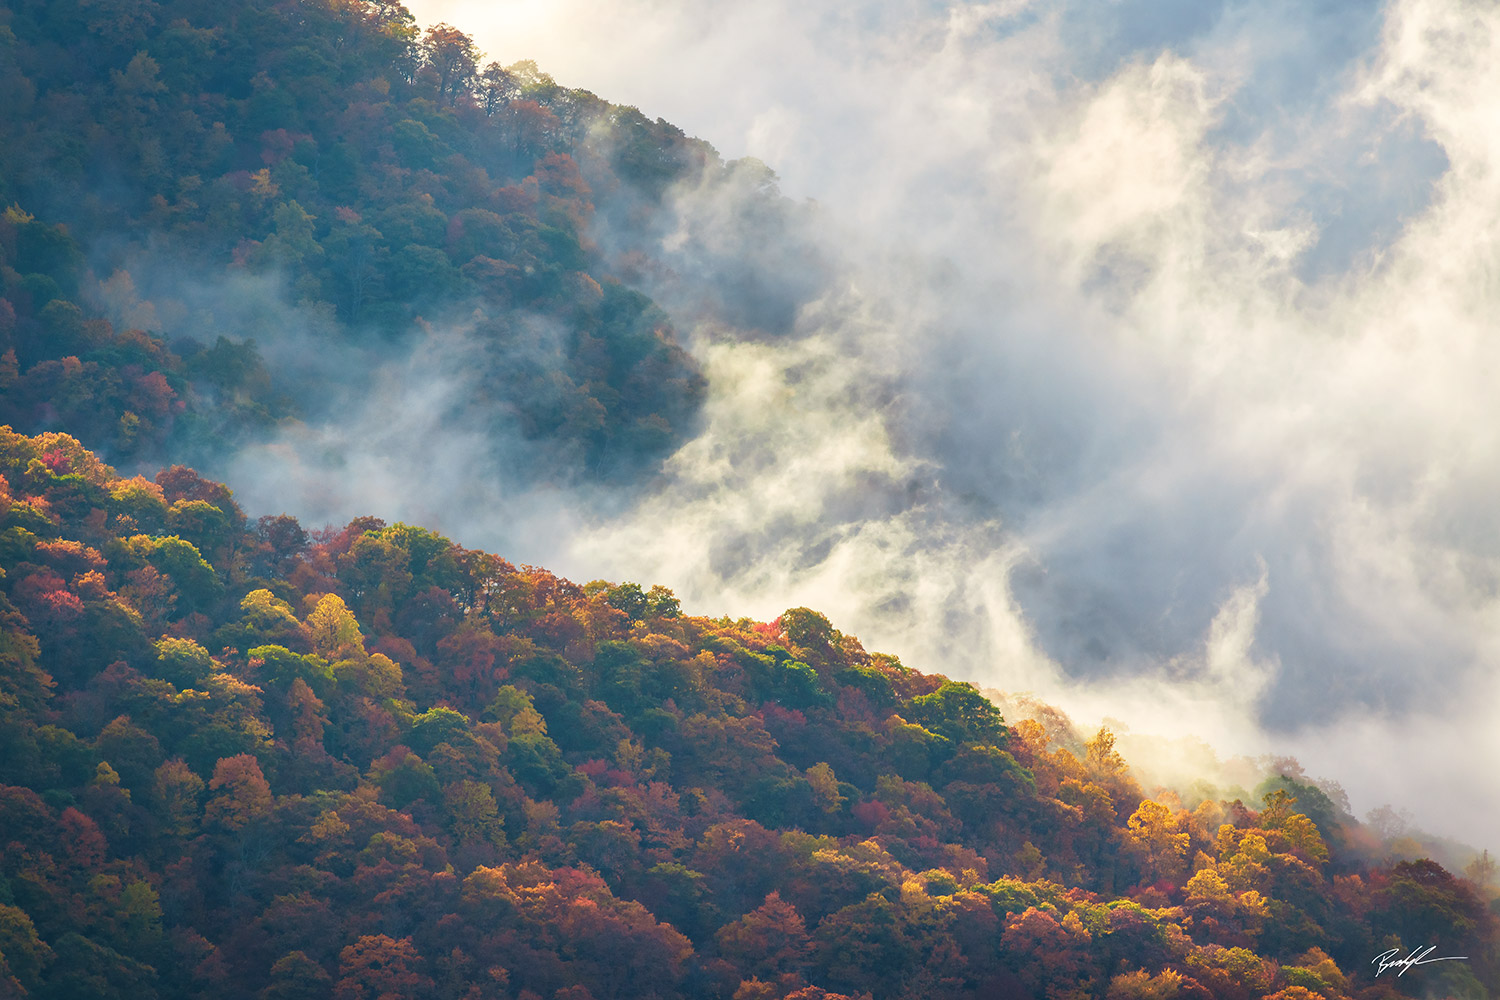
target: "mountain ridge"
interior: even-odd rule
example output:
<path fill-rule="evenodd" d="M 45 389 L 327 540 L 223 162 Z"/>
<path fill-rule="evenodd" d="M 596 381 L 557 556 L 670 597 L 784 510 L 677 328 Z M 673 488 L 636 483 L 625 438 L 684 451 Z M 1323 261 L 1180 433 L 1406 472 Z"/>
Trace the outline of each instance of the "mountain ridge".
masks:
<path fill-rule="evenodd" d="M 227 489 L 178 466 L 152 479 L 121 477 L 67 435 L 23 436 L 0 431 L 0 566 L 5 573 L 0 824 L 7 840 L 0 892 L 6 983 L 19 996 L 637 997 L 1032 996 L 1396 997 L 1412 986 L 1366 965 L 1380 952 L 1431 941 L 1466 960 L 1420 970 L 1425 986 L 1478 995 L 1494 983 L 1499 923 L 1478 888 L 1428 860 L 1381 862 L 1362 852 L 1359 829 L 1316 787 L 1281 774 L 1258 804 L 1145 793 L 1104 729 L 1071 750 L 1072 735 L 1033 719 L 1010 724 L 976 689 L 869 651 L 805 607 L 768 622 L 685 617 L 668 589 L 597 581 L 584 586 L 457 545 L 420 528 L 368 518 L 310 534 L 287 515 L 246 520 Z"/>

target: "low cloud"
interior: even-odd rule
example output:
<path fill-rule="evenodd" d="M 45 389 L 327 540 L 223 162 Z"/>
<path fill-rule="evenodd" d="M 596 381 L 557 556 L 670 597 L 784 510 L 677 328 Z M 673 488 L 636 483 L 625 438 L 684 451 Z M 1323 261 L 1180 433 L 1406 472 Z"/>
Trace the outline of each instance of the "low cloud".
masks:
<path fill-rule="evenodd" d="M 486 429 L 446 425 L 441 399 L 462 389 L 461 335 L 392 364 L 378 403 L 279 443 L 233 476 L 238 491 L 318 520 L 366 512 L 424 520 L 462 540 L 573 575 L 667 583 L 694 612 L 769 615 L 803 603 L 915 666 L 1057 701 L 1082 723 L 1113 716 L 1138 733 L 1202 737 L 1222 753 L 1290 752 L 1348 788 L 1357 812 L 1392 801 L 1432 829 L 1480 839 L 1500 788 L 1484 766 L 1500 641 L 1500 536 L 1492 510 L 1500 475 L 1494 232 L 1500 232 L 1500 17 L 1490 5 L 1452 0 L 1398 0 L 1389 4 L 1011 2 L 938 6 L 883 0 L 843 6 L 650 2 L 487 5 L 421 0 L 417 17 L 460 24 L 499 60 L 535 58 L 560 80 L 669 119 L 734 155 L 766 159 L 792 202 L 782 226 L 745 227 L 745 194 L 685 187 L 654 251 L 671 266 L 649 289 L 676 314 L 711 382 L 703 433 L 670 458 L 646 495 L 564 492 L 511 481 Z M 335 465 L 349 494 L 309 493 Z M 304 470 L 289 483 L 264 479 L 274 467 Z"/>

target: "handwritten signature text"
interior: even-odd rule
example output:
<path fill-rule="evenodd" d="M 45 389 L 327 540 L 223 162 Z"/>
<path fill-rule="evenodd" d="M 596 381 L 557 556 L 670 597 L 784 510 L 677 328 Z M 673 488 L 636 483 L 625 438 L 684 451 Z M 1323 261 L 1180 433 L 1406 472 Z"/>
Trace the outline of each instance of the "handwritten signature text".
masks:
<path fill-rule="evenodd" d="M 1427 957 L 1437 946 L 1428 946 L 1422 949 L 1413 949 L 1410 955 L 1404 958 L 1398 958 L 1401 948 L 1394 948 L 1382 953 L 1372 960 L 1372 964 L 1377 964 L 1376 977 L 1389 969 L 1398 968 L 1397 977 L 1403 976 L 1412 967 L 1443 961 L 1467 960 L 1467 956 Z"/>

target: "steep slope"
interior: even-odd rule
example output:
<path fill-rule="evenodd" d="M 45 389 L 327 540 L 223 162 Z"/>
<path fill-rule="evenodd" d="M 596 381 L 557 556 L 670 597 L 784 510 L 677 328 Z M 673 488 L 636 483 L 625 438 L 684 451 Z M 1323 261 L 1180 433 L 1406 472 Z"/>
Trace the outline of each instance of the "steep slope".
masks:
<path fill-rule="evenodd" d="M 1145 795 L 1104 730 L 1084 745 L 1033 720 L 1012 726 L 973 688 L 869 652 L 805 607 L 770 622 L 684 617 L 669 590 L 598 582 L 582 586 L 457 545 L 420 528 L 365 519 L 311 536 L 288 516 L 247 523 L 227 489 L 176 466 L 151 480 L 122 478 L 66 435 L 24 436 L 0 432 L 0 714 L 0 979 L 12 995 L 43 997 L 824 997 L 1373 997 L 1494 991 L 1500 932 L 1473 885 L 1426 861 L 1370 866 L 1346 848 L 1336 813 L 1316 789 L 1283 779 L 1258 803 Z M 1375 955 L 1430 945 L 1456 960 L 1376 977 Z"/>
<path fill-rule="evenodd" d="M 399 3 L 166 0 L 50 3 L 12 0 L 0 8 L 0 204 L 10 206 L 0 227 L 0 418 L 22 429 L 75 432 L 115 459 L 187 460 L 221 453 L 294 417 L 313 420 L 367 391 L 373 368 L 414 349 L 461 342 L 475 386 L 453 417 L 532 444 L 523 473 L 542 479 L 629 479 L 643 473 L 692 430 L 705 383 L 664 313 L 620 277 L 651 263 L 640 255 L 667 189 L 682 178 L 713 184 L 735 173 L 708 145 L 588 93 L 560 87 L 530 64 L 480 66 L 480 54 L 462 32 L 440 25 L 422 35 Z"/>

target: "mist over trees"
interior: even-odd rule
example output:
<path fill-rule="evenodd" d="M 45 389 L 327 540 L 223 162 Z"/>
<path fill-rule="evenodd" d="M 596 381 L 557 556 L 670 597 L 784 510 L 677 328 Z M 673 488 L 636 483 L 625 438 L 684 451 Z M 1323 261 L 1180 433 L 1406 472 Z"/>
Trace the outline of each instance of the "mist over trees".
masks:
<path fill-rule="evenodd" d="M 330 354 L 344 383 L 410 341 L 415 330 L 449 327 L 475 345 L 476 389 L 457 415 L 537 443 L 536 476 L 628 479 L 645 471 L 692 431 L 705 381 L 664 312 L 621 280 L 595 233 L 643 231 L 667 187 L 681 178 L 732 174 L 710 147 L 665 123 L 556 84 L 532 64 L 484 63 L 469 37 L 445 24 L 421 32 L 399 3 L 189 3 L 9 3 L 0 15 L 0 201 L 10 207 L 0 228 L 0 346 L 7 388 L 2 418 L 20 428 L 77 432 L 118 460 L 216 454 L 298 416 L 315 418 L 326 401 Z M 600 200 L 613 227 L 595 224 Z"/>
<path fill-rule="evenodd" d="M 190 469 L 371 391 L 379 364 L 435 343 L 459 343 L 474 377 L 452 420 L 529 443 L 519 475 L 560 482 L 638 483 L 697 428 L 707 383 L 652 288 L 663 288 L 747 338 L 784 336 L 822 276 L 815 254 L 793 261 L 802 283 L 759 284 L 757 246 L 704 243 L 696 265 L 724 280 L 706 292 L 654 254 L 675 186 L 722 187 L 744 237 L 788 225 L 772 172 L 754 161 L 732 163 L 667 123 L 556 83 L 531 62 L 500 66 L 447 23 L 424 30 L 390 0 L 9 0 L 0 10 L 0 598 L 0 995 L 23 997 L 413 998 L 830 1000 L 967 997 L 1250 998 L 1489 996 L 1500 990 L 1495 864 L 1483 853 L 1459 877 L 1431 860 L 1389 851 L 1323 787 L 1288 767 L 1247 788 L 1143 788 L 1108 729 L 1080 734 L 1056 711 L 1009 719 L 975 687 L 868 650 L 814 609 L 793 607 L 771 621 L 688 616 L 668 587 L 597 580 L 582 585 L 409 525 L 365 517 L 324 529 L 281 515 L 249 519 L 229 488 Z M 1461 960 L 1380 975 L 1374 957 L 1429 946 Z"/>

